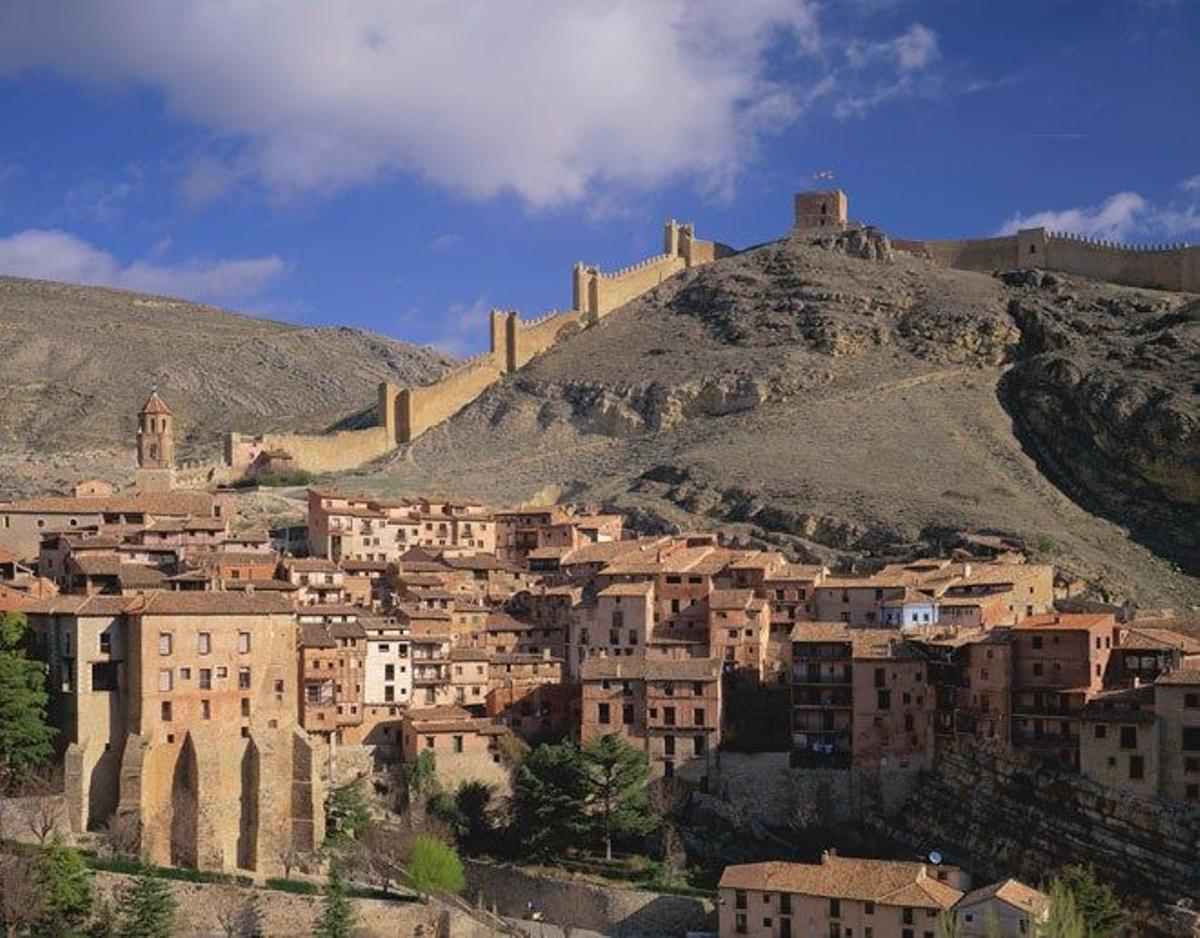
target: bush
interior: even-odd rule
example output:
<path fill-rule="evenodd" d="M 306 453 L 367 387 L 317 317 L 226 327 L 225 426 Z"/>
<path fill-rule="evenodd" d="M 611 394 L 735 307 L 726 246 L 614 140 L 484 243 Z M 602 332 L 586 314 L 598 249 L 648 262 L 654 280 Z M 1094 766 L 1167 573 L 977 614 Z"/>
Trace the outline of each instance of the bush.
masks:
<path fill-rule="evenodd" d="M 309 895 L 316 894 L 321 891 L 319 885 L 306 881 L 281 878 L 268 878 L 264 884 L 266 889 L 301 895 Z"/>

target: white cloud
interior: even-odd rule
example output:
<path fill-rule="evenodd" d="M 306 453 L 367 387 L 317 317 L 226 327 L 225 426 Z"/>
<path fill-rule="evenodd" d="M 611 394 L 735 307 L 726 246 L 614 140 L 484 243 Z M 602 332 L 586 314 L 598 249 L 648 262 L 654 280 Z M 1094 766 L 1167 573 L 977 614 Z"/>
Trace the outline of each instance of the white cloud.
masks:
<path fill-rule="evenodd" d="M 491 309 L 486 297 L 481 296 L 469 303 L 460 303 L 450 306 L 438 321 L 435 333 L 428 343 L 456 358 L 464 358 L 486 351 Z"/>
<path fill-rule="evenodd" d="M 928 67 L 940 57 L 940 52 L 937 35 L 933 30 L 919 23 L 914 23 L 903 33 L 891 39 L 877 42 L 851 41 L 846 47 L 845 52 L 848 61 L 854 68 L 863 68 L 883 62 L 892 64 L 902 72 L 916 71 Z"/>
<path fill-rule="evenodd" d="M 1011 234 L 1022 228 L 1042 227 L 1055 231 L 1107 239 L 1121 240 L 1131 235 L 1141 223 L 1149 208 L 1147 201 L 1137 193 L 1128 191 L 1114 194 L 1098 205 L 1057 210 L 1044 210 L 1025 215 L 1015 214 L 1002 224 L 999 234 Z"/>
<path fill-rule="evenodd" d="M 793 121 L 820 97 L 811 91 L 836 72 L 848 93 L 928 68 L 940 55 L 934 31 L 917 23 L 895 38 L 866 43 L 822 36 L 815 0 L 582 0 L 561 4 L 543 0 L 463 0 L 453 4 L 408 0 L 361 0 L 352 4 L 249 0 L 234 4 L 70 0 L 54 4 L 0 5 L 0 76 L 39 68 L 104 87 L 147 87 L 160 94 L 169 115 L 209 131 L 207 150 L 183 161 L 182 195 L 190 205 L 202 205 L 243 184 L 263 184 L 275 198 L 334 192 L 404 171 L 475 199 L 513 191 L 534 208 L 685 181 L 723 195 L 753 159 L 763 136 Z M 772 75 L 781 60 L 793 74 L 786 84 Z M 851 69 L 837 53 L 850 44 Z"/>
<path fill-rule="evenodd" d="M 123 266 L 112 254 L 80 238 L 60 230 L 28 229 L 0 239 L 0 273 L 39 279 L 110 286 L 144 292 L 198 299 L 218 299 L 253 296 L 285 272 L 287 264 L 276 255 L 256 258 L 207 260 L 193 259 L 177 265 L 163 265 L 141 260 Z"/>
<path fill-rule="evenodd" d="M 431 240 L 428 246 L 429 250 L 438 253 L 451 250 L 461 244 L 465 240 L 462 235 L 455 233 L 446 233 L 435 237 Z"/>
<path fill-rule="evenodd" d="M 1178 188 L 1182 195 L 1170 198 L 1166 203 L 1156 204 L 1134 191 L 1123 191 L 1110 196 L 1097 205 L 1056 210 L 1046 210 L 1025 214 L 1016 213 L 1003 223 L 997 233 L 1002 235 L 1013 233 L 1022 228 L 1044 227 L 1050 230 L 1115 241 L 1179 238 L 1200 231 L 1200 175 L 1181 181 Z"/>

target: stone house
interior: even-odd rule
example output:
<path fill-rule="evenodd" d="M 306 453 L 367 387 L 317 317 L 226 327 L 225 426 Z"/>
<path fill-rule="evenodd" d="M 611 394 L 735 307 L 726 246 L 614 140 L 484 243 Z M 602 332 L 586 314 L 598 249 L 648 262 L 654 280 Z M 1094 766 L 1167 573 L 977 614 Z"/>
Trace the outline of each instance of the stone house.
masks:
<path fill-rule="evenodd" d="M 396 617 L 362 616 L 359 620 L 365 632 L 365 643 L 363 695 L 364 704 L 390 707 L 400 704 L 407 705 L 412 701 L 413 684 L 411 642 L 411 632 L 403 620 Z"/>
<path fill-rule="evenodd" d="M 841 857 L 828 850 L 817 864 L 773 861 L 725 867 L 719 883 L 719 937 L 724 938 L 746 935 L 755 938 L 800 938 L 804 936 L 861 936 L 865 938 L 933 938 L 940 917 L 951 910 L 962 897 L 963 876 L 955 869 L 914 862 Z"/>
<path fill-rule="evenodd" d="M 480 781 L 493 786 L 503 795 L 511 790 L 509 766 L 504 761 L 502 740 L 512 732 L 505 726 L 487 718 L 474 716 L 456 704 L 408 709 L 400 715 L 401 757 L 405 765 L 413 766 L 422 753 L 432 753 L 438 780 L 449 790 L 455 790 L 462 782 Z"/>
<path fill-rule="evenodd" d="M 1140 795 L 1151 796 L 1158 794 L 1160 787 L 1160 733 L 1155 711 L 1155 686 L 1142 685 L 1137 687 L 1101 692 L 1085 704 L 1080 714 L 1079 769 L 1081 773 L 1110 787 L 1128 790 Z"/>
<path fill-rule="evenodd" d="M 1012 742 L 1015 747 L 1075 770 L 1079 767 L 1080 717 L 1087 702 L 1103 689 L 1105 671 L 1114 645 L 1115 621 L 1110 614 L 1052 614 L 1029 616 L 1011 629 L 1013 640 L 1013 692 Z"/>
<path fill-rule="evenodd" d="M 345 575 L 335 562 L 322 557 L 297 558 L 287 557 L 279 563 L 283 579 L 299 588 L 294 599 L 300 605 L 326 605 L 343 603 L 345 599 L 344 590 Z"/>
<path fill-rule="evenodd" d="M 606 734 L 615 734 L 645 751 L 653 777 L 677 777 L 705 786 L 714 772 L 721 735 L 721 683 L 718 663 L 703 659 L 666 660 L 598 657 L 586 660 L 581 667 L 581 714 L 579 734 L 582 743 Z"/>
<path fill-rule="evenodd" d="M 367 640 L 364 628 L 358 621 L 327 624 L 301 624 L 298 641 L 299 657 L 301 724 L 307 732 L 324 735 L 329 746 L 345 741 L 345 729 L 362 723 L 363 715 L 365 661 Z"/>
<path fill-rule="evenodd" d="M 1159 677 L 1154 686 L 1156 713 L 1158 717 L 1161 742 L 1160 773 L 1160 792 L 1164 797 L 1177 801 L 1200 805 L 1200 667 L 1180 668 Z"/>
<path fill-rule="evenodd" d="M 1038 925 L 1047 919 L 1051 906 L 1050 898 L 1046 894 L 1015 879 L 1009 878 L 967 893 L 956 904 L 953 911 L 955 925 L 961 938 L 989 938 L 994 935 L 1003 938 L 1020 938 L 1036 934 Z"/>
<path fill-rule="evenodd" d="M 708 656 L 720 663 L 725 672 L 746 676 L 761 681 L 765 674 L 766 656 L 770 624 L 770 604 L 750 588 L 714 589 L 708 597 L 706 604 L 707 612 Z"/>
<path fill-rule="evenodd" d="M 55 705 L 66 740 L 65 787 L 72 829 L 95 829 L 116 812 L 140 822 L 143 852 L 155 862 L 223 869 L 273 870 L 279 851 L 287 845 L 312 850 L 323 835 L 322 804 L 312 750 L 300 728 L 298 712 L 296 622 L 290 602 L 278 595 L 204 592 L 159 592 L 133 598 L 65 596 L 30 604 L 30 620 L 55 677 Z"/>

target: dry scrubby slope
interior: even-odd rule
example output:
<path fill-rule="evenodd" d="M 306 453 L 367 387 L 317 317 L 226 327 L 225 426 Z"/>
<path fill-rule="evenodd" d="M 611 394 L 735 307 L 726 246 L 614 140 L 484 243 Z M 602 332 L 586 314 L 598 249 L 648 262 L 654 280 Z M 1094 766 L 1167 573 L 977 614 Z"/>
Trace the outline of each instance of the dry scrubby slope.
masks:
<path fill-rule="evenodd" d="M 779 543 L 799 555 L 831 560 L 906 555 L 944 548 L 961 531 L 1007 533 L 1099 584 L 1102 593 L 1154 602 L 1196 602 L 1200 587 L 1172 564 L 1197 572 L 1197 401 L 1196 308 L 1183 297 L 1051 275 L 990 276 L 942 269 L 902 255 L 889 258 L 883 243 L 843 238 L 814 243 L 789 238 L 679 276 L 554 349 L 356 483 L 392 492 L 429 488 L 500 500 L 559 499 L 602 501 L 636 513 L 647 527 L 732 525 L 748 538 Z"/>
<path fill-rule="evenodd" d="M 91 287 L 0 277 L 0 446 L 19 477 L 58 463 L 70 475 L 68 463 L 90 454 L 89 468 L 103 469 L 107 458 L 128 459 L 135 425 L 133 414 L 154 385 L 174 409 L 182 435 L 180 449 L 183 456 L 216 454 L 222 433 L 231 428 L 253 431 L 272 429 L 320 430 L 370 406 L 380 380 L 423 384 L 444 371 L 450 360 L 436 352 L 350 328 L 306 328 L 232 313 L 183 301 Z M 30 478 L 7 486 L 21 488 L 38 483 Z"/>

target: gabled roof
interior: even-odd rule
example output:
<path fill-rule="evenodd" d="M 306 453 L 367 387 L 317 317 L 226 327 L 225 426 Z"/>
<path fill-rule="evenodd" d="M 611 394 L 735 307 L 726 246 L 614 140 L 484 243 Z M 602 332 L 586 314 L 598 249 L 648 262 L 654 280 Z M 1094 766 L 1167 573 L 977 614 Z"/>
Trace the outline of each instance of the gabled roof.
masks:
<path fill-rule="evenodd" d="M 916 907 L 943 910 L 952 907 L 963 895 L 959 890 L 930 876 L 924 863 L 832 856 L 827 853 L 819 864 L 795 863 L 777 861 L 727 866 L 721 878 L 719 887 L 784 892 L 820 897 L 874 902 L 883 905 Z"/>
<path fill-rule="evenodd" d="M 1046 894 L 1015 879 L 1010 878 L 975 890 L 963 896 L 955 908 L 965 908 L 993 898 L 999 899 L 1027 912 L 1039 915 L 1050 906 L 1050 898 Z"/>

